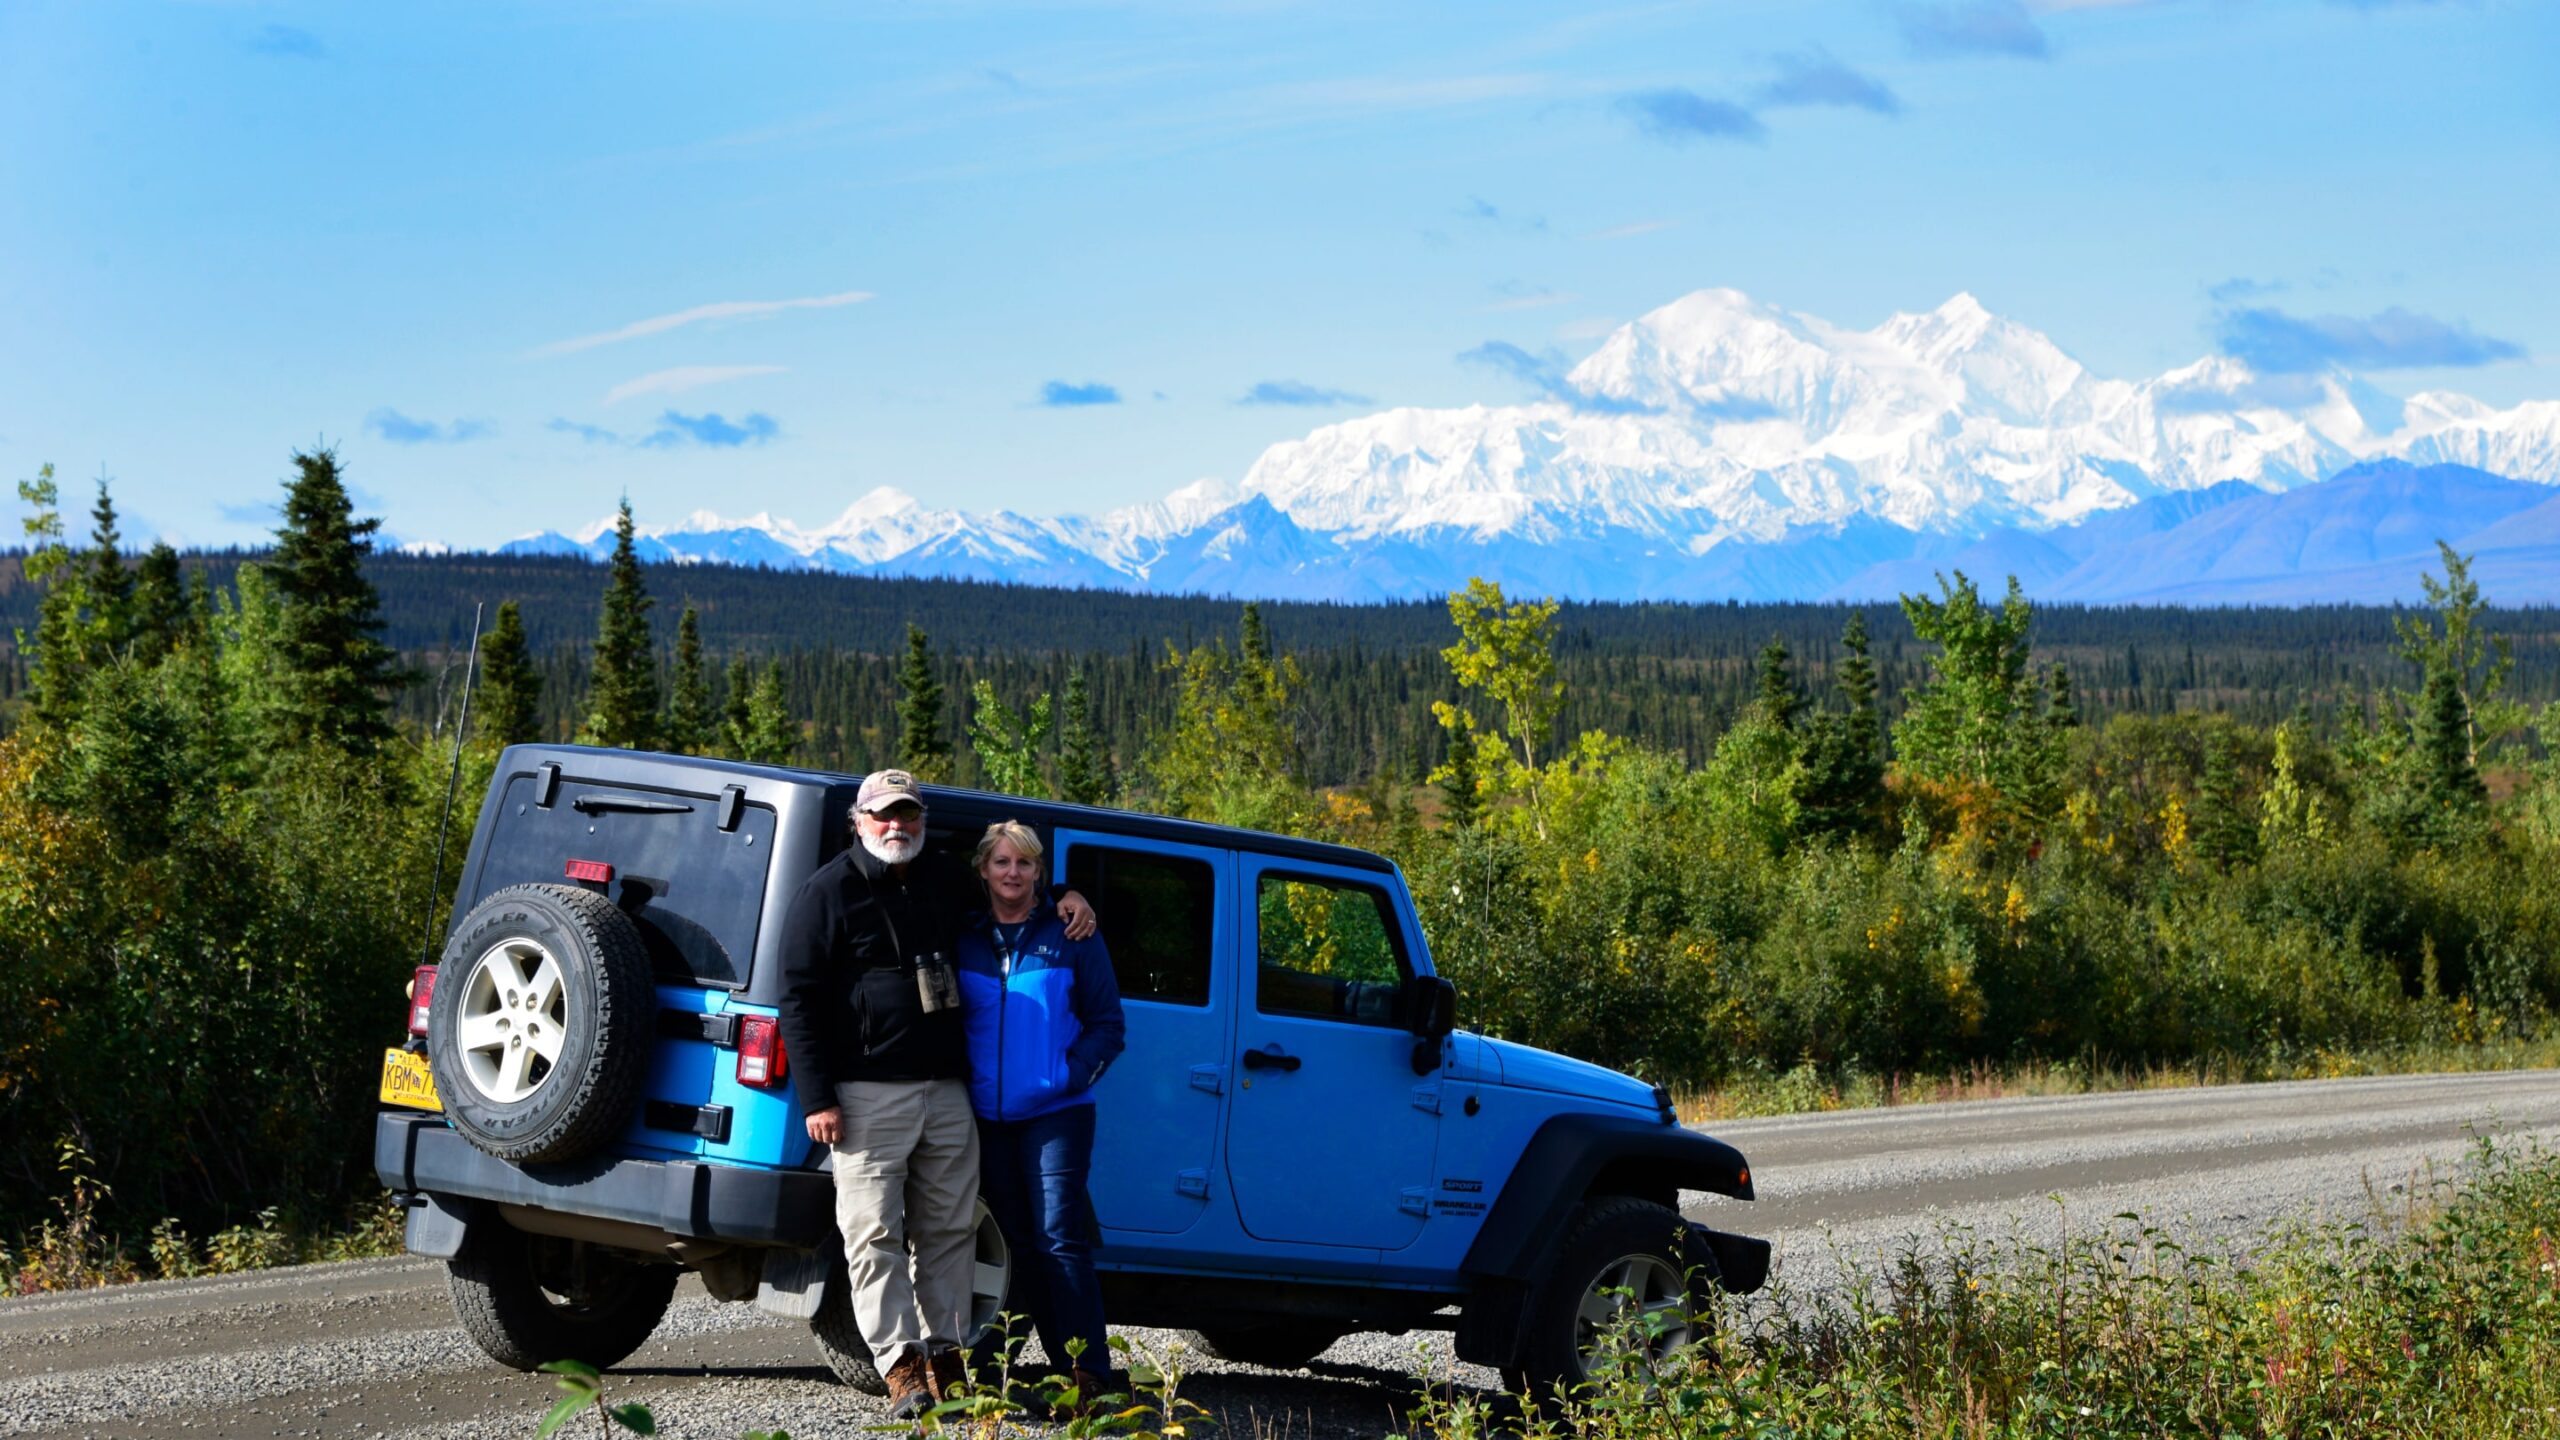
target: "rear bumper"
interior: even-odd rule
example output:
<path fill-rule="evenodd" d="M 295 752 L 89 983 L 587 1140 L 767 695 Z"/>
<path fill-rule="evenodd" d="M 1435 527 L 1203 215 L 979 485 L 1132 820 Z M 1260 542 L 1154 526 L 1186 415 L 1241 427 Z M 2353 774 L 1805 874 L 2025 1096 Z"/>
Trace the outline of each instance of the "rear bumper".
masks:
<path fill-rule="evenodd" d="M 806 1248 L 834 1242 L 833 1178 L 823 1172 L 766 1170 L 695 1162 L 600 1158 L 522 1168 L 481 1153 L 435 1115 L 386 1110 L 376 1117 L 375 1170 L 387 1189 L 487 1201 L 655 1227 L 681 1237 Z"/>

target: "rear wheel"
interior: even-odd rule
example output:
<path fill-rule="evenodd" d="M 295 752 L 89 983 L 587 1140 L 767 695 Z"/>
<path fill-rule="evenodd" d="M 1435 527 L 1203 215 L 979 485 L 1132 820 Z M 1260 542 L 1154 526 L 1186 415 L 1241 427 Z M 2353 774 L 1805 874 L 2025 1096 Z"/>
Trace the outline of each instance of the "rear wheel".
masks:
<path fill-rule="evenodd" d="M 644 1344 L 668 1309 L 681 1272 L 675 1265 L 650 1263 L 615 1250 L 563 1239 L 528 1235 L 493 1219 L 472 1225 L 460 1252 L 447 1262 L 449 1290 L 463 1329 L 493 1360 L 518 1370 L 531 1370 L 548 1361 L 572 1358 L 603 1369 L 619 1363 Z"/>
<path fill-rule="evenodd" d="M 1591 1199 L 1575 1214 L 1552 1270 L 1530 1293 L 1521 1348 L 1505 1379 L 1513 1389 L 1544 1401 L 1573 1393 L 1615 1364 L 1626 1364 L 1647 1372 L 1706 1336 L 1711 1319 L 1709 1294 L 1719 1275 L 1714 1255 L 1700 1234 L 1673 1209 L 1652 1201 L 1619 1196 Z"/>
<path fill-rule="evenodd" d="M 976 1232 L 968 1334 L 964 1342 L 975 1363 L 989 1359 L 1011 1302 L 1012 1260 L 1010 1245 L 982 1198 L 976 1202 Z M 847 1272 L 840 1260 L 831 1273 L 818 1311 L 809 1324 L 823 1360 L 842 1383 L 866 1395 L 885 1396 L 888 1391 L 853 1313 Z M 1016 1326 L 1017 1331 L 1027 1329 L 1027 1319 Z"/>
<path fill-rule="evenodd" d="M 1301 1369 L 1349 1332 L 1339 1324 L 1328 1321 L 1288 1318 L 1232 1323 L 1205 1330 L 1185 1331 L 1185 1338 L 1195 1351 L 1216 1359 L 1276 1369 Z"/>

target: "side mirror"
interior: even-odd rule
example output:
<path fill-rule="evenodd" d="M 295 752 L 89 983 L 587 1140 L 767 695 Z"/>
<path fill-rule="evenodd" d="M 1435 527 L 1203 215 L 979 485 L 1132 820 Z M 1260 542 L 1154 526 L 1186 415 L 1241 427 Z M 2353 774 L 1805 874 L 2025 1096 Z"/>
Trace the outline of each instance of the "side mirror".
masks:
<path fill-rule="evenodd" d="M 1404 980 L 1397 1002 L 1398 1017 L 1404 1026 L 1420 1040 L 1437 1041 L 1448 1036 L 1455 1029 L 1455 990 L 1451 982 L 1439 976 L 1417 975 Z"/>

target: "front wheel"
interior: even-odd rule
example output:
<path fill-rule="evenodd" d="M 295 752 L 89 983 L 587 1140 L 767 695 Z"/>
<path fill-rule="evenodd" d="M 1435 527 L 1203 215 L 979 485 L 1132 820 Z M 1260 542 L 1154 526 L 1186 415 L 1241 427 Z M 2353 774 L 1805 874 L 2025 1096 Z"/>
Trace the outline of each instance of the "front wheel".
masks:
<path fill-rule="evenodd" d="M 1700 1233 L 1674 1210 L 1656 1202 L 1621 1196 L 1590 1199 L 1576 1214 L 1551 1272 L 1531 1291 L 1520 1351 L 1505 1378 L 1516 1391 L 1545 1401 L 1573 1393 L 1619 1364 L 1647 1371 L 1706 1336 L 1711 1320 L 1709 1295 L 1719 1275 L 1714 1255 Z"/>
<path fill-rule="evenodd" d="M 449 1290 L 463 1330 L 491 1359 L 517 1370 L 532 1370 L 549 1361 L 572 1358 L 602 1369 L 619 1363 L 646 1342 L 669 1307 L 681 1272 L 675 1265 L 650 1263 L 604 1247 L 552 1237 L 532 1236 L 492 1219 L 472 1225 L 460 1252 L 447 1262 Z"/>

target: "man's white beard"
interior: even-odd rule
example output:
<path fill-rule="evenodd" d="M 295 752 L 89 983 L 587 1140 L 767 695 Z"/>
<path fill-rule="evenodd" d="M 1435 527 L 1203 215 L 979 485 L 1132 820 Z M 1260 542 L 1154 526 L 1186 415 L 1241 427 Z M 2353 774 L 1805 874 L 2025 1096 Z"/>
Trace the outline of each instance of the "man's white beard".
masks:
<path fill-rule="evenodd" d="M 921 851 L 924 839 L 920 836 L 897 837 L 888 835 L 875 835 L 863 834 L 861 838 L 864 848 L 877 859 L 884 863 L 896 865 L 911 862 Z"/>

